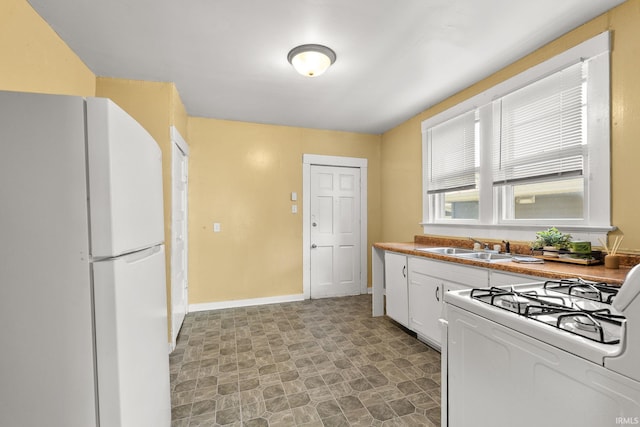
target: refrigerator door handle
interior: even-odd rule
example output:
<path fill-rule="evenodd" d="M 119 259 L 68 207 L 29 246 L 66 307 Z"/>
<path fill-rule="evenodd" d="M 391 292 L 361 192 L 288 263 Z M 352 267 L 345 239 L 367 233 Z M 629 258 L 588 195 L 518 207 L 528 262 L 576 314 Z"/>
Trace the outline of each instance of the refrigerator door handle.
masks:
<path fill-rule="evenodd" d="M 129 264 L 133 264 L 152 256 L 160 251 L 162 245 L 157 245 L 152 247 L 141 250 L 124 255 L 121 257 Z"/>
<path fill-rule="evenodd" d="M 163 244 L 159 244 L 151 247 L 126 253 L 115 257 L 108 257 L 94 258 L 92 262 L 96 263 L 121 259 L 128 264 L 133 264 L 141 261 L 146 259 L 151 256 L 152 256 L 161 251 L 164 246 Z"/>

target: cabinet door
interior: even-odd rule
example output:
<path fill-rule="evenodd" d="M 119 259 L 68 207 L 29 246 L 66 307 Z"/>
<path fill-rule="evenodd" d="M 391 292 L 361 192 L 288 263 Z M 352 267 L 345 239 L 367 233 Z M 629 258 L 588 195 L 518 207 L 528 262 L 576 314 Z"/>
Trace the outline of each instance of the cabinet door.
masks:
<path fill-rule="evenodd" d="M 488 269 L 442 261 L 436 261 L 430 260 L 429 267 L 430 275 L 442 278 L 448 282 L 458 283 L 470 287 L 486 287 L 488 283 Z"/>
<path fill-rule="evenodd" d="M 441 344 L 441 328 L 439 320 L 442 314 L 442 298 L 444 283 L 441 279 L 436 278 L 430 275 L 429 262 L 414 258 L 409 258 L 408 264 L 409 268 L 409 328 L 416 332 L 433 344 L 439 347 Z"/>
<path fill-rule="evenodd" d="M 386 251 L 385 256 L 385 280 L 386 302 L 386 311 L 387 315 L 404 326 L 409 327 L 408 304 L 407 273 L 407 256 Z"/>

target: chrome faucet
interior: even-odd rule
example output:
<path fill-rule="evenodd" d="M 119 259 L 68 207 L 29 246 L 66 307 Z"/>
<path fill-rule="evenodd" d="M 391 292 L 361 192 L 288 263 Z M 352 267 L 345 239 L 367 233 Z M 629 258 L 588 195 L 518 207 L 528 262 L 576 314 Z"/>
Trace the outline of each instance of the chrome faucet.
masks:
<path fill-rule="evenodd" d="M 469 239 L 475 243 L 478 243 L 482 248 L 486 250 L 489 249 L 489 244 L 487 243 L 485 243 L 473 238 L 474 237 L 469 237 Z"/>

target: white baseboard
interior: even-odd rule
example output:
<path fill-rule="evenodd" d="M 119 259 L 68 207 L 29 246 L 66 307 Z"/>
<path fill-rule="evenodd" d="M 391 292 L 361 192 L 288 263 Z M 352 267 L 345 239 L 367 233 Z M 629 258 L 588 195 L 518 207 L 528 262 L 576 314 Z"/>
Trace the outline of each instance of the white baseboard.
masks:
<path fill-rule="evenodd" d="M 236 300 L 217 302 L 194 304 L 189 304 L 189 312 L 193 312 L 223 309 L 270 304 L 279 303 L 299 301 L 304 300 L 304 294 L 294 294 L 292 295 L 284 295 L 271 297 Z"/>

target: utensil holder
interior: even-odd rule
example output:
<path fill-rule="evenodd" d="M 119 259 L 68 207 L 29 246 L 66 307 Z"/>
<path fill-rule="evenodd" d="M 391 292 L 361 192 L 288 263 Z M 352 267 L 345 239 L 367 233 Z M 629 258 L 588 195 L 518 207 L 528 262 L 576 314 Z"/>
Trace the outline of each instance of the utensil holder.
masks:
<path fill-rule="evenodd" d="M 619 267 L 619 263 L 620 261 L 619 256 L 615 255 L 606 255 L 604 258 L 604 262 L 605 268 L 614 269 L 618 269 Z"/>

